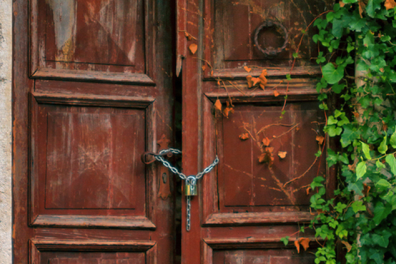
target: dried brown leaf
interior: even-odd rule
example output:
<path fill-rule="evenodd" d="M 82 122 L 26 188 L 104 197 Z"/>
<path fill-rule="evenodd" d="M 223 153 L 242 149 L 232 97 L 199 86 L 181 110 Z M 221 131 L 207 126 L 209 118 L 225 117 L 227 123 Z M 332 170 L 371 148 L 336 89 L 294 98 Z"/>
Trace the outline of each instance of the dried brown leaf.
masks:
<path fill-rule="evenodd" d="M 363 2 L 363 0 L 359 0 L 358 5 L 359 3 L 359 13 L 362 19 L 363 18 L 363 14 L 362 16 L 364 10 L 366 6 L 366 3 Z M 393 1 L 395 0 L 391 0 Z"/>
<path fill-rule="evenodd" d="M 355 172 L 356 165 L 354 164 L 350 165 L 348 165 L 348 169 L 353 172 Z"/>
<path fill-rule="evenodd" d="M 370 189 L 371 189 L 371 186 L 367 185 L 368 184 L 363 184 L 364 186 L 363 194 L 367 197 L 368 197 Z"/>
<path fill-rule="evenodd" d="M 239 135 L 239 138 L 243 141 L 248 139 L 249 138 L 249 134 L 247 133 L 241 133 L 243 134 Z"/>
<path fill-rule="evenodd" d="M 341 241 L 341 243 L 345 245 L 347 249 L 347 252 L 350 252 L 352 248 L 352 246 L 346 241 Z"/>
<path fill-rule="evenodd" d="M 396 6 L 396 4 L 395 0 L 386 0 L 384 5 L 387 10 L 392 9 Z"/>
<path fill-rule="evenodd" d="M 275 89 L 274 93 L 274 97 L 278 97 L 279 95 L 279 91 L 278 93 Z"/>
<path fill-rule="evenodd" d="M 306 193 L 308 196 L 312 188 L 310 187 L 309 186 L 306 190 Z"/>
<path fill-rule="evenodd" d="M 191 43 L 193 44 L 190 44 L 189 49 L 193 55 L 194 54 L 195 54 L 198 48 L 198 47 L 195 43 Z"/>
<path fill-rule="evenodd" d="M 320 135 L 316 136 L 316 141 L 318 141 L 318 144 L 321 145 L 323 144 L 325 138 L 322 136 L 318 136 Z"/>
<path fill-rule="evenodd" d="M 281 159 L 284 159 L 286 157 L 287 153 L 286 151 L 280 151 L 279 150 L 278 155 Z"/>
<path fill-rule="evenodd" d="M 252 69 L 247 66 L 244 66 L 245 71 L 249 73 L 251 70 Z"/>
<path fill-rule="evenodd" d="M 340 7 L 344 7 L 345 6 L 345 2 L 344 4 L 341 0 L 339 3 Z"/>
<path fill-rule="evenodd" d="M 204 65 L 201 67 L 202 71 L 205 71 L 206 70 L 206 66 Z"/>
<path fill-rule="evenodd" d="M 269 146 L 271 142 L 268 138 L 269 137 L 265 137 L 262 141 L 263 145 L 267 147 Z"/>

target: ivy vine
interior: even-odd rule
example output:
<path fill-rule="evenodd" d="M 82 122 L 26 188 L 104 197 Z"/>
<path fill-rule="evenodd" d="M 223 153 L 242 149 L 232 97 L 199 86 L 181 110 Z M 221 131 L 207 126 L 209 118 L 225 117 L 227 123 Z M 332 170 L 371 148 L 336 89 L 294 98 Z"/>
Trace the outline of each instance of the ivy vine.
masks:
<path fill-rule="evenodd" d="M 318 214 L 311 223 L 316 232 L 316 237 L 323 239 L 323 243 L 316 252 L 315 263 L 338 263 L 339 259 L 336 255 L 336 245 L 341 242 L 346 252 L 346 263 L 355 263 L 396 264 L 396 122 L 395 118 L 396 108 L 396 95 L 395 91 L 396 75 L 396 4 L 394 0 L 344 0 L 334 5 L 334 10 L 315 20 L 314 25 L 320 32 L 312 37 L 321 49 L 317 61 L 321 66 L 323 76 L 317 86 L 321 108 L 327 112 L 327 120 L 324 132 L 338 144 L 337 152 L 327 149 L 327 163 L 329 167 L 338 166 L 338 185 L 332 199 L 326 199 L 325 179 L 321 176 L 316 177 L 310 187 L 316 192 L 311 198 L 311 206 Z M 328 100 L 336 101 L 336 106 L 329 110 Z"/>

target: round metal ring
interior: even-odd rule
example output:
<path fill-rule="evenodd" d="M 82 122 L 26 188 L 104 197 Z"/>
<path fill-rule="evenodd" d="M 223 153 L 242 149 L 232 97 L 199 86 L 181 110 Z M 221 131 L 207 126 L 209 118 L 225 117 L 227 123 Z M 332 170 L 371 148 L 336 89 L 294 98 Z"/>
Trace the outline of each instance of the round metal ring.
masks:
<path fill-rule="evenodd" d="M 266 56 L 275 56 L 285 50 L 286 46 L 288 42 L 288 32 L 286 28 L 280 23 L 272 20 L 266 20 L 258 26 L 255 31 L 254 38 L 254 43 L 258 50 Z M 266 28 L 270 28 L 272 27 L 276 27 L 280 29 L 283 32 L 284 42 L 282 46 L 277 48 L 271 48 L 273 47 L 265 48 L 263 49 L 260 44 L 259 45 L 258 39 L 260 32 L 266 29 Z"/>

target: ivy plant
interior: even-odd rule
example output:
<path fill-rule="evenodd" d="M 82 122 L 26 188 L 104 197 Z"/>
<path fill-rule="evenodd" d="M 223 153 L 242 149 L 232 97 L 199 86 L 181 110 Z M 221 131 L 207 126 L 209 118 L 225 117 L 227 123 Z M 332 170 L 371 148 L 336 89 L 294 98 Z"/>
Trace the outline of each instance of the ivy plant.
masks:
<path fill-rule="evenodd" d="M 338 185 L 331 199 L 326 199 L 325 179 L 321 176 L 316 177 L 311 185 L 314 192 L 311 198 L 311 207 L 318 213 L 310 226 L 316 231 L 316 237 L 324 241 L 316 252 L 315 263 L 337 263 L 336 244 L 344 245 L 346 263 L 396 264 L 396 122 L 395 118 L 396 104 L 396 4 L 394 0 L 345 0 L 334 5 L 334 10 L 315 20 L 314 25 L 318 30 L 318 34 L 314 35 L 313 39 L 319 46 L 321 50 L 316 62 L 321 65 L 322 77 L 317 86 L 321 108 L 327 112 L 327 119 L 324 131 L 338 145 L 336 151 L 327 149 L 327 166 L 337 166 Z M 337 105 L 329 110 L 328 103 L 329 98 Z"/>

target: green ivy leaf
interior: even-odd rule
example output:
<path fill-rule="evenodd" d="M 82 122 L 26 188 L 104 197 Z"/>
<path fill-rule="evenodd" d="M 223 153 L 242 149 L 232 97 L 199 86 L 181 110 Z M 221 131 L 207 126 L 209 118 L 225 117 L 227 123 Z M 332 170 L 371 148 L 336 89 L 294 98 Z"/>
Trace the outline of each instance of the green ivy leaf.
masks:
<path fill-rule="evenodd" d="M 339 67 L 336 69 L 334 65 L 331 63 L 327 63 L 322 69 L 323 76 L 326 81 L 330 84 L 335 84 L 339 82 L 344 76 L 344 68 L 340 67 Z"/>
<path fill-rule="evenodd" d="M 390 167 L 391 169 L 392 174 L 395 176 L 396 176 L 396 160 L 394 156 L 392 155 L 394 154 L 391 154 L 386 156 L 385 160 Z"/>
<path fill-rule="evenodd" d="M 376 233 L 372 235 L 372 241 L 376 244 L 382 247 L 387 248 L 389 244 L 389 239 L 392 234 L 388 231 L 386 230 L 382 230 L 384 231 L 379 234 Z"/>
<path fill-rule="evenodd" d="M 381 154 L 385 154 L 386 153 L 388 149 L 387 142 L 387 137 L 386 135 L 383 139 L 383 140 L 378 148 L 378 150 Z"/>
<path fill-rule="evenodd" d="M 342 128 L 334 126 L 333 124 L 332 126 L 328 126 L 328 133 L 330 137 L 334 137 L 341 134 L 342 132 Z"/>
<path fill-rule="evenodd" d="M 337 124 L 338 121 L 332 116 L 329 116 L 328 121 L 327 119 L 327 124 L 330 125 Z"/>
<path fill-rule="evenodd" d="M 369 145 L 363 142 L 361 142 L 362 146 L 362 150 L 366 158 L 366 159 L 370 160 L 371 158 L 370 152 Z"/>
<path fill-rule="evenodd" d="M 362 178 L 366 173 L 367 169 L 366 163 L 364 161 L 360 161 L 362 162 L 359 162 L 356 168 L 356 172 L 357 178 L 358 179 Z"/>
<path fill-rule="evenodd" d="M 287 237 L 282 237 L 281 239 L 281 243 L 282 241 L 286 247 L 287 246 L 289 242 L 289 236 L 285 236 Z"/>
<path fill-rule="evenodd" d="M 381 192 L 385 190 L 386 190 L 391 187 L 391 184 L 387 181 L 384 179 L 380 179 L 375 185 L 379 190 Z"/>
<path fill-rule="evenodd" d="M 390 142 L 389 142 L 392 147 L 396 149 L 396 129 L 395 127 L 395 132 L 391 135 L 390 140 Z"/>
<path fill-rule="evenodd" d="M 385 205 L 381 202 L 377 202 L 374 209 L 374 216 L 373 220 L 377 226 L 378 225 L 382 222 L 383 218 L 384 219 L 391 213 L 392 209 L 393 208 L 389 205 Z"/>
<path fill-rule="evenodd" d="M 360 211 L 366 211 L 366 207 L 367 206 L 363 205 L 363 201 L 359 200 L 360 201 L 356 201 L 351 205 L 353 206 L 351 206 L 354 212 L 356 213 Z"/>

